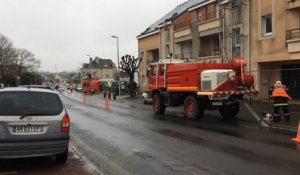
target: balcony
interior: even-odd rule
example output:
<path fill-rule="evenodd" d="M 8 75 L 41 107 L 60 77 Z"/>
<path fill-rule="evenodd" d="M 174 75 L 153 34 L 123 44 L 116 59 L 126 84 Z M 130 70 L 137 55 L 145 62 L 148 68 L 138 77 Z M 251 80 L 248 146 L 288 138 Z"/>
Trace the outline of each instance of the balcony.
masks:
<path fill-rule="evenodd" d="M 286 33 L 286 41 L 288 49 L 288 52 L 300 52 L 300 28 L 296 28 L 298 29 L 287 30 Z"/>
<path fill-rule="evenodd" d="M 206 31 L 206 30 L 215 29 L 219 27 L 220 26 L 219 17 L 219 12 L 221 11 L 217 10 L 219 11 L 215 11 L 208 13 L 207 13 L 203 15 L 199 16 L 198 20 L 199 22 L 199 32 Z"/>
<path fill-rule="evenodd" d="M 300 8 L 300 0 L 287 0 L 287 8 L 285 9 L 289 9 L 288 10 Z"/>
<path fill-rule="evenodd" d="M 187 61 L 191 60 L 192 56 L 192 52 L 187 52 L 189 53 L 183 53 L 174 55 L 174 58 L 177 59 L 181 59 Z"/>
<path fill-rule="evenodd" d="M 200 24 L 206 22 L 211 21 L 209 20 L 214 20 L 219 18 L 219 12 L 221 11 L 217 10 L 215 11 L 209 12 L 205 14 L 201 15 L 200 15 L 198 19 Z"/>
<path fill-rule="evenodd" d="M 219 57 L 220 55 L 219 48 L 209 48 L 207 49 L 201 49 L 199 53 L 199 54 L 201 58 L 204 57 Z"/>
<path fill-rule="evenodd" d="M 186 22 L 182 22 L 180 23 L 174 24 L 174 31 L 180 30 L 181 29 L 190 28 L 191 22 L 189 21 L 184 21 Z"/>

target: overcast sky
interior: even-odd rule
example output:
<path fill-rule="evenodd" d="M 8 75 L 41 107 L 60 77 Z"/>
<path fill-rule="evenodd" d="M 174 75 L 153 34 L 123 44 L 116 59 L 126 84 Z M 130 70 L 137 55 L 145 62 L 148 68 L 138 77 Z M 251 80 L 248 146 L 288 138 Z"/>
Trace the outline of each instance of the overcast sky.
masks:
<path fill-rule="evenodd" d="M 126 54 L 138 56 L 138 48 L 136 36 L 142 32 L 149 26 L 177 6 L 187 0 L 0 0 L 0 33 L 4 35 L 13 41 L 15 47 L 20 48 L 24 48 L 33 52 L 37 58 L 41 60 L 42 64 L 40 70 L 53 72 L 58 71 L 73 71 L 78 70 L 82 63 L 87 63 L 89 58 L 87 54 L 107 59 L 112 59 L 116 64 L 117 60 L 117 41 L 110 36 L 115 35 L 119 37 L 120 57 Z"/>

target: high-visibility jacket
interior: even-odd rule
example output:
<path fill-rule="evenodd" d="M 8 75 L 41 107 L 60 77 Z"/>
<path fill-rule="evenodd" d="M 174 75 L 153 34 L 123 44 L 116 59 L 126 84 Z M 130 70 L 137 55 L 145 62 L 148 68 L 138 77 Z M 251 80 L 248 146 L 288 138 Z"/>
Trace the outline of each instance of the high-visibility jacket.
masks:
<path fill-rule="evenodd" d="M 273 98 L 279 97 L 283 97 L 288 99 L 292 99 L 291 98 L 286 92 L 285 86 L 283 85 L 274 85 L 274 89 L 271 96 Z"/>
<path fill-rule="evenodd" d="M 122 91 L 123 90 L 125 90 L 125 85 L 123 83 L 121 86 Z"/>

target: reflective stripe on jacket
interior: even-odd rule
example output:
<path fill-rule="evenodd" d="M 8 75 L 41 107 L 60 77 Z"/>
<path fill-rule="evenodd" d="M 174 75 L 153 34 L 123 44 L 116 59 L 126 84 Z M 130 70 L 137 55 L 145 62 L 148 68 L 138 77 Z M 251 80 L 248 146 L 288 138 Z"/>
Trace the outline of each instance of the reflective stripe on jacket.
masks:
<path fill-rule="evenodd" d="M 281 85 L 276 85 L 275 84 L 274 89 L 271 96 L 273 98 L 278 97 L 282 97 L 290 99 L 292 98 L 286 93 L 285 86 Z"/>
<path fill-rule="evenodd" d="M 274 103 L 273 106 L 287 106 L 289 104 L 287 103 Z"/>

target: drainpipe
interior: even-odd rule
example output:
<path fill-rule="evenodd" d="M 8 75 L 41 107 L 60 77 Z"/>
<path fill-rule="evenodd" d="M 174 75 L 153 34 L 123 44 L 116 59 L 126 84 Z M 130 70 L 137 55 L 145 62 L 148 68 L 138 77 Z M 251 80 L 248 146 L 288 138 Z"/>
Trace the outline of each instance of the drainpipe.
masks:
<path fill-rule="evenodd" d="M 251 11 L 252 7 L 251 4 L 251 0 L 250 0 L 248 1 L 249 5 L 248 10 L 249 8 L 248 19 L 249 17 L 248 21 L 249 19 L 248 28 L 249 32 L 249 36 L 248 40 L 250 41 L 248 41 L 249 45 L 248 43 L 249 55 L 249 72 L 253 71 L 251 69 L 252 62 L 251 55 L 251 45 L 252 43 L 251 40 L 252 42 L 251 37 L 251 26 L 250 28 L 252 20 L 251 15 Z"/>

